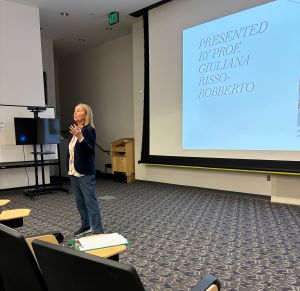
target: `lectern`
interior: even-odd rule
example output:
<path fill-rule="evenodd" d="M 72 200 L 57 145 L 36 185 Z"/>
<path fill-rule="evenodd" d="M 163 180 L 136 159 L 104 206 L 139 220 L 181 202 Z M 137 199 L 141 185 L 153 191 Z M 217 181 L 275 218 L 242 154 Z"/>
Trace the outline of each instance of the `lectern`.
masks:
<path fill-rule="evenodd" d="M 120 139 L 112 142 L 111 147 L 112 169 L 112 173 L 114 174 L 121 173 L 125 174 L 127 183 L 134 181 L 134 171 L 135 173 L 134 166 L 134 139 L 132 138 L 122 138 Z"/>

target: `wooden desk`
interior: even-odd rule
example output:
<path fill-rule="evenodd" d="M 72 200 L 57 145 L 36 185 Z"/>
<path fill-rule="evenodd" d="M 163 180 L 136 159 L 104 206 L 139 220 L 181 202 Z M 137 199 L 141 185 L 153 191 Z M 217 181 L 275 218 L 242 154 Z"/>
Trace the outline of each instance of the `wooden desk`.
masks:
<path fill-rule="evenodd" d="M 30 209 L 14 209 L 10 210 L 6 210 L 1 212 L 0 217 L 0 222 L 5 225 L 11 228 L 14 228 L 23 226 L 23 218 L 29 216 L 29 215 L 31 211 Z"/>
<path fill-rule="evenodd" d="M 14 209 L 10 210 L 6 210 L 1 212 L 0 217 L 0 221 L 10 220 L 14 219 L 21 218 L 29 216 L 29 215 L 31 211 L 30 209 Z"/>
<path fill-rule="evenodd" d="M 119 253 L 123 252 L 128 248 L 124 245 L 119 245 L 121 246 L 117 246 L 105 248 L 92 250 L 86 251 L 84 252 L 86 253 L 94 255 L 105 258 L 112 258 L 119 255 Z"/>
<path fill-rule="evenodd" d="M 6 199 L 0 199 L 0 206 L 4 206 L 8 204 L 9 202 L 10 204 L 10 200 Z"/>
<path fill-rule="evenodd" d="M 89 254 L 105 258 L 108 258 L 117 261 L 119 261 L 119 254 L 127 249 L 126 245 L 117 245 L 119 246 L 114 246 L 110 247 L 97 249 L 85 251 L 84 252 Z M 88 237 L 90 236 L 86 236 L 84 237 Z"/>
<path fill-rule="evenodd" d="M 26 241 L 33 254 L 34 254 L 35 256 L 34 251 L 32 247 L 32 244 L 33 240 L 37 239 L 40 240 L 45 241 L 56 245 L 60 245 L 59 244 L 56 238 L 53 234 L 47 234 L 49 235 L 44 235 L 32 237 L 25 238 Z"/>

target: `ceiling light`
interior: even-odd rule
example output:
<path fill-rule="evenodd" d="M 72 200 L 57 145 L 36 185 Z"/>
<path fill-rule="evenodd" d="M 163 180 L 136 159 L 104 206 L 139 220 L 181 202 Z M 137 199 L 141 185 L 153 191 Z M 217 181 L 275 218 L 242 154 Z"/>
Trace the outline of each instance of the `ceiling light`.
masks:
<path fill-rule="evenodd" d="M 69 16 L 69 13 L 67 12 L 61 12 L 60 15 L 65 16 Z"/>

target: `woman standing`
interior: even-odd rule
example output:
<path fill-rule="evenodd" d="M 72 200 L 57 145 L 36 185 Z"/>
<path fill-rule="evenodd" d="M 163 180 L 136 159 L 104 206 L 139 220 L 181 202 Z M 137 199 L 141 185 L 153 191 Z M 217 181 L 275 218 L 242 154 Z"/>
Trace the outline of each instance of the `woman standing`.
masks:
<path fill-rule="evenodd" d="M 81 103 L 75 107 L 73 118 L 76 124 L 71 125 L 69 129 L 70 133 L 73 135 L 69 145 L 69 162 L 68 173 L 70 178 L 72 189 L 75 195 L 77 207 L 81 218 L 81 227 L 73 235 L 78 236 L 92 232 L 96 234 L 103 232 L 101 217 L 98 199 L 96 195 L 95 162 L 95 145 L 96 135 L 94 127 L 92 110 L 88 105 Z"/>

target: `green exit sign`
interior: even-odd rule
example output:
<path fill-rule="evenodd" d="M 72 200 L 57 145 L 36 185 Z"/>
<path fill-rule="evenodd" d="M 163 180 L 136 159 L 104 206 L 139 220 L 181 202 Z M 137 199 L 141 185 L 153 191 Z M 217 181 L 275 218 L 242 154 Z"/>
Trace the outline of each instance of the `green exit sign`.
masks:
<path fill-rule="evenodd" d="M 108 17 L 109 25 L 113 25 L 119 22 L 119 12 L 111 12 Z"/>

